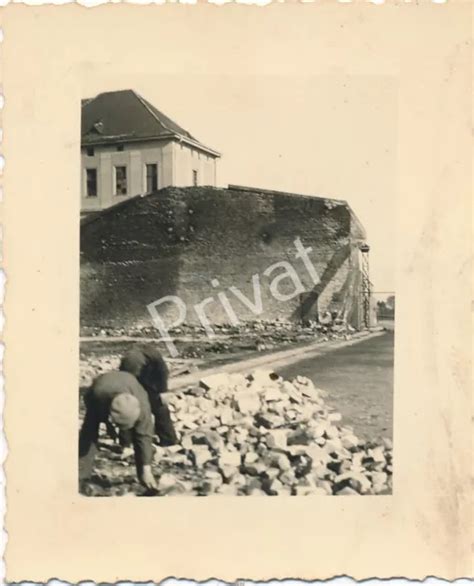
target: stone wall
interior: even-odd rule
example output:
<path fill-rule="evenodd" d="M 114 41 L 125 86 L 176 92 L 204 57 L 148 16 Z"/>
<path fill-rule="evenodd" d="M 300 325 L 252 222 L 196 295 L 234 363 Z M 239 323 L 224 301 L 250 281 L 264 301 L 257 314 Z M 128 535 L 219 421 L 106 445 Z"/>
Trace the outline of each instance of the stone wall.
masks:
<path fill-rule="evenodd" d="M 317 310 L 344 309 L 354 325 L 358 326 L 358 243 L 365 238 L 364 231 L 345 202 L 285 193 L 239 188 L 222 189 L 208 187 L 169 188 L 142 198 L 135 198 L 84 221 L 81 230 L 81 324 L 119 327 L 150 326 L 151 320 L 147 305 L 166 295 L 178 295 L 187 306 L 186 322 L 199 323 L 194 306 L 207 298 L 215 299 L 204 308 L 210 321 L 216 323 L 229 322 L 229 317 L 217 295 L 224 293 L 239 320 L 313 317 Z M 305 291 L 286 301 L 276 300 L 270 291 L 270 285 L 286 268 L 276 268 L 268 275 L 263 274 L 271 265 L 283 261 L 290 262 Z M 295 241 L 298 237 L 306 247 L 312 247 L 309 257 L 321 280 L 316 286 L 301 258 L 296 258 Z M 250 301 L 254 300 L 257 281 L 260 286 L 263 313 L 256 315 L 228 288 L 235 287 Z M 289 295 L 295 291 L 295 283 L 288 277 L 281 280 L 277 288 L 280 295 Z M 159 313 L 171 320 L 176 314 L 174 304 L 160 306 Z"/>

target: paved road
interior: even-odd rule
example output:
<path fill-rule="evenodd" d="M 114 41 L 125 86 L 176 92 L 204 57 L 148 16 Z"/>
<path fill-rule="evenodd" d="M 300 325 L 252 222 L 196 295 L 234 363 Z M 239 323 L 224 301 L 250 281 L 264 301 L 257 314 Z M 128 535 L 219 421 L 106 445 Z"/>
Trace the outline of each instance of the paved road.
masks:
<path fill-rule="evenodd" d="M 393 379 L 394 331 L 389 331 L 382 335 L 339 350 L 335 350 L 324 355 L 304 360 L 276 371 L 286 378 L 293 378 L 299 374 L 310 378 L 316 386 L 329 391 L 327 402 L 343 414 L 343 424 L 352 425 L 357 436 L 370 440 L 385 437 L 392 439 L 393 423 Z"/>

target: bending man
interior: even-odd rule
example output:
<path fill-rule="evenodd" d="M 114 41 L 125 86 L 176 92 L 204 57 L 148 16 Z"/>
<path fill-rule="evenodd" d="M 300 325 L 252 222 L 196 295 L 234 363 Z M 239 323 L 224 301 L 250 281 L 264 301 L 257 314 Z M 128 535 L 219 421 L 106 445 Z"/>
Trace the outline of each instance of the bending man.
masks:
<path fill-rule="evenodd" d="M 147 489 L 156 489 L 156 484 L 151 468 L 154 451 L 152 443 L 153 437 L 153 426 L 149 399 L 147 393 L 134 376 L 130 373 L 118 371 L 114 371 L 100 375 L 95 379 L 85 397 L 86 412 L 79 438 L 79 475 L 80 481 L 89 478 L 92 473 L 97 447 L 98 436 L 100 423 L 109 421 L 118 427 L 120 431 L 129 434 L 134 450 L 137 474 L 140 481 Z"/>

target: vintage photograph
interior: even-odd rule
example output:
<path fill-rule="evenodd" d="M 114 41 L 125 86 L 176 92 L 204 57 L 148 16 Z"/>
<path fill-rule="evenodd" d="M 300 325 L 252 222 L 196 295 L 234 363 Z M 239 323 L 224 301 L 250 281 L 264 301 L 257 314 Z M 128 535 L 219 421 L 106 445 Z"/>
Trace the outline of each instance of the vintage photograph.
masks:
<path fill-rule="evenodd" d="M 472 573 L 472 367 L 470 306 L 472 221 L 472 5 L 464 3 L 270 2 L 264 7 L 236 2 L 109 3 L 93 7 L 80 1 L 63 5 L 26 6 L 16 2 L 2 8 L 3 180 L 2 224 L 4 231 L 4 461 L 7 583 L 159 583 L 174 577 L 204 583 L 272 582 L 389 579 L 464 578 Z"/>
<path fill-rule="evenodd" d="M 126 78 L 92 83 L 81 104 L 79 491 L 85 496 L 307 496 L 390 495 L 392 491 L 393 376 L 395 327 L 394 210 L 396 198 L 396 88 L 389 78 L 372 76 L 202 77 L 147 76 L 124 89 Z"/>

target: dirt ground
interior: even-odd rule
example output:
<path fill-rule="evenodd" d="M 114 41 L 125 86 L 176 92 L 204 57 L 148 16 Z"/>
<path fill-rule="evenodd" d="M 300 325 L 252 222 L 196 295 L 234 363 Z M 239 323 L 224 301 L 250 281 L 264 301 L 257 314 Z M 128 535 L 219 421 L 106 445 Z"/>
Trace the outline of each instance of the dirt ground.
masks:
<path fill-rule="evenodd" d="M 286 378 L 291 378 L 298 375 L 307 376 L 318 386 L 328 391 L 328 402 L 342 414 L 345 422 L 353 427 L 358 436 L 373 440 L 384 438 L 392 438 L 393 428 L 394 331 L 387 331 L 384 335 L 359 342 L 355 345 L 333 351 L 310 360 L 297 362 L 282 370 L 280 374 Z"/>

